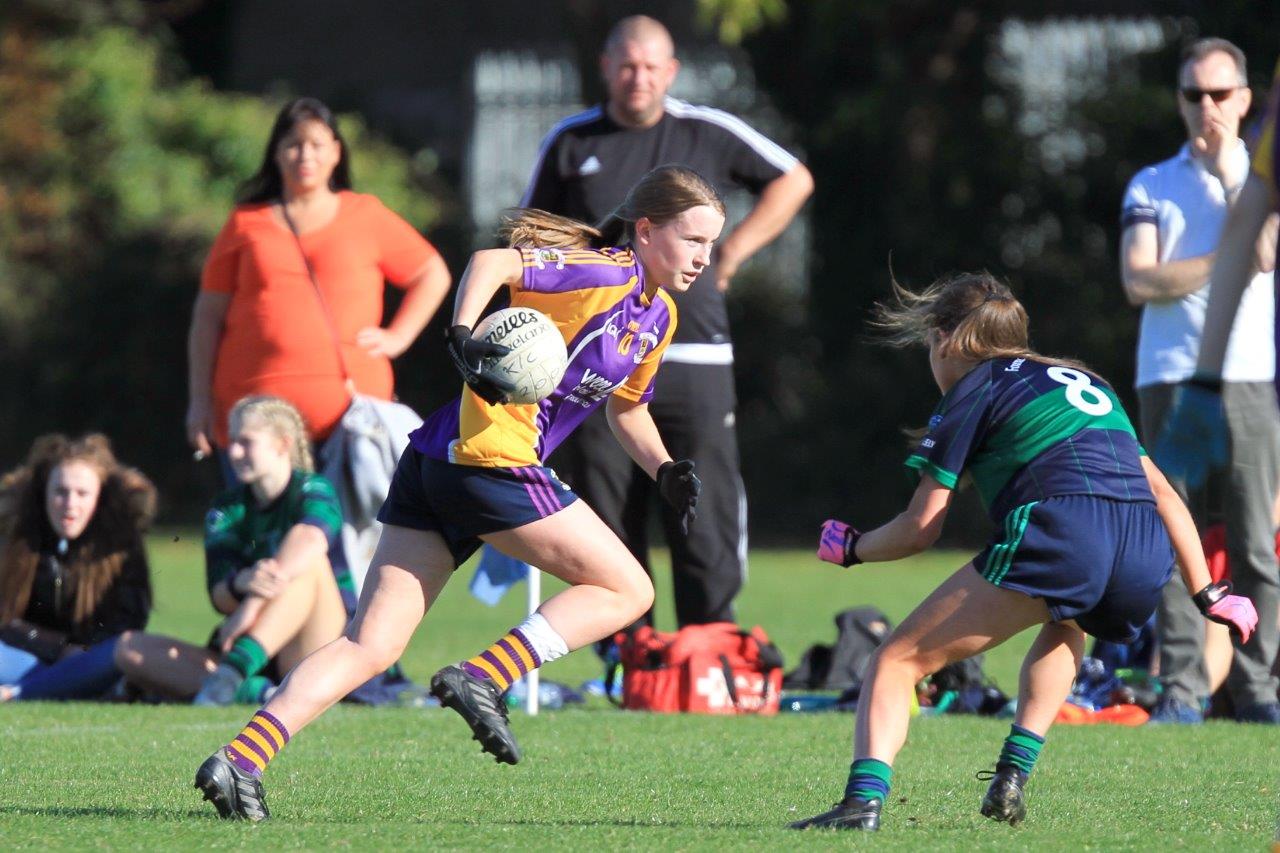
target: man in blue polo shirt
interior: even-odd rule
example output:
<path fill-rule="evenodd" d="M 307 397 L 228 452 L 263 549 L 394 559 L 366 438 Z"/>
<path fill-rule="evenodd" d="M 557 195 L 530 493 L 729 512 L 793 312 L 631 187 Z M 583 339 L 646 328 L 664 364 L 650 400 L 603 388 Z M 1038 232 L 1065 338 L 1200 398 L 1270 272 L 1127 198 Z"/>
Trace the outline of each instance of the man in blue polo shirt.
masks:
<path fill-rule="evenodd" d="M 1130 303 L 1142 307 L 1136 378 L 1144 443 L 1155 445 L 1179 384 L 1193 380 L 1209 294 L 1207 284 L 1223 223 L 1249 173 L 1249 155 L 1238 131 L 1251 103 L 1244 56 L 1237 46 L 1223 39 L 1202 39 L 1188 47 L 1179 70 L 1178 102 L 1189 140 L 1174 157 L 1141 170 L 1131 181 L 1123 201 L 1121 261 L 1123 284 Z M 1231 464 L 1221 472 L 1221 490 L 1203 490 L 1183 495 L 1201 527 L 1208 519 L 1207 493 L 1222 495 L 1232 576 L 1240 592 L 1253 598 L 1261 618 L 1254 641 L 1238 648 L 1227 683 L 1239 720 L 1280 723 L 1276 678 L 1270 672 L 1277 653 L 1277 607 L 1280 603 L 1272 512 L 1280 466 L 1280 418 L 1273 383 L 1275 372 L 1273 276 L 1259 271 L 1249 285 L 1231 335 L 1223 375 L 1223 397 L 1231 441 Z M 1204 625 L 1176 573 L 1166 589 L 1157 617 L 1163 698 L 1153 714 L 1152 722 L 1200 722 L 1202 701 L 1209 689 L 1204 664 Z M 1256 268 L 1269 271 L 1275 260 L 1259 257 Z"/>

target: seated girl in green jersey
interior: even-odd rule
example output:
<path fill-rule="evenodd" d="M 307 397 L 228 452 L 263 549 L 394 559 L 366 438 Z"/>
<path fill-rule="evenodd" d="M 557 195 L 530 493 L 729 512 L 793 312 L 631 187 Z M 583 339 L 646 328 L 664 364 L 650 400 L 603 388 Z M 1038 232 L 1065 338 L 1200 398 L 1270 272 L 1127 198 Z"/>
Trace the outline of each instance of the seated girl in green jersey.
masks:
<path fill-rule="evenodd" d="M 206 582 L 212 606 L 224 616 L 207 648 L 152 634 L 132 634 L 117 655 L 129 681 L 160 696 L 210 705 L 261 701 L 265 692 L 302 658 L 341 635 L 347 619 L 340 588 L 352 584 L 344 568 L 336 576 L 330 559 L 341 529 L 341 511 L 334 487 L 315 472 L 303 422 L 294 406 L 277 397 L 251 396 L 238 401 L 230 413 L 229 461 L 240 484 L 217 498 L 205 519 Z"/>
<path fill-rule="evenodd" d="M 1109 641 L 1132 642 L 1155 609 L 1176 558 L 1188 589 L 1206 618 L 1227 625 L 1247 640 L 1258 620 L 1250 600 L 1211 580 L 1192 518 L 1161 472 L 1150 462 L 1110 385 L 1079 363 L 1042 356 L 1029 349 L 1027 313 L 1005 285 L 982 272 L 942 280 L 917 294 L 895 285 L 894 299 L 879 306 L 878 323 L 897 345 L 927 345 L 932 376 L 944 395 L 906 464 L 920 479 L 909 506 L 890 522 L 863 534 L 835 519 L 824 523 L 818 557 L 842 565 L 902 559 L 925 550 L 938 538 L 953 492 L 963 475 L 971 479 L 997 529 L 989 545 L 916 608 L 875 653 L 867 669 L 856 716 L 853 762 L 842 800 L 828 812 L 791 824 L 791 828 L 878 829 L 895 758 L 906 739 L 914 685 L 945 665 L 985 651 L 1034 625 L 1042 626 L 1025 659 L 1020 677 L 1016 719 L 997 759 L 980 813 L 1013 824 L 1025 818 L 1024 786 L 1081 663 L 1086 632 Z"/>

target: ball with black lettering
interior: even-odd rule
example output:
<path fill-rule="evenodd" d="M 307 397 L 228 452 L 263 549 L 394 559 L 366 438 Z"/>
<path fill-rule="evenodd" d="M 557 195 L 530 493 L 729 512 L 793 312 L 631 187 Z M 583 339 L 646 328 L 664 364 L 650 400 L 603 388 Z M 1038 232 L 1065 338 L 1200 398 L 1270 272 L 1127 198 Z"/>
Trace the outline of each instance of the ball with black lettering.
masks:
<path fill-rule="evenodd" d="M 512 352 L 505 356 L 486 360 L 486 366 L 504 376 L 516 386 L 509 398 L 509 402 L 526 404 L 540 401 L 552 393 L 561 381 L 568 363 L 568 354 L 564 340 L 555 324 L 543 313 L 528 307 L 512 307 L 497 311 L 482 320 L 473 331 L 475 337 L 510 347 Z"/>

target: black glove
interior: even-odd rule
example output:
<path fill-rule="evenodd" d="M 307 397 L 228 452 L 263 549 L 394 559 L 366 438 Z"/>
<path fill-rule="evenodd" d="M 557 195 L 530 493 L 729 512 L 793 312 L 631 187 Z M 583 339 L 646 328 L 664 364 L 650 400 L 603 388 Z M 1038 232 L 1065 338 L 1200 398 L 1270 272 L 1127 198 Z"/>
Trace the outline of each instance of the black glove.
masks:
<path fill-rule="evenodd" d="M 469 326 L 455 324 L 446 331 L 447 349 L 454 364 L 468 386 L 480 397 L 492 406 L 506 401 L 506 397 L 515 389 L 514 384 L 485 367 L 483 362 L 485 358 L 505 356 L 512 351 L 509 347 L 474 338 Z"/>
<path fill-rule="evenodd" d="M 677 462 L 669 461 L 663 463 L 658 469 L 656 479 L 659 491 L 664 500 L 681 514 L 681 530 L 687 535 L 689 524 L 696 518 L 696 507 L 701 488 L 700 479 L 693 473 L 694 465 L 693 460 L 682 460 Z"/>

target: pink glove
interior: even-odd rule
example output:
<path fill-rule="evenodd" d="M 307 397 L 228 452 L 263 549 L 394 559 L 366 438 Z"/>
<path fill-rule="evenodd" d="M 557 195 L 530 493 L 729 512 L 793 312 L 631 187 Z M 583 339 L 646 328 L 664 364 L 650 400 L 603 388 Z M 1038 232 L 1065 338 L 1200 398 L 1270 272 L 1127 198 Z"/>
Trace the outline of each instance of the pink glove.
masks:
<path fill-rule="evenodd" d="M 855 546 L 862 533 L 849 525 L 834 519 L 828 519 L 822 525 L 817 555 L 822 560 L 846 567 L 862 563 L 855 553 Z"/>
<path fill-rule="evenodd" d="M 1257 612 L 1251 600 L 1247 597 L 1231 594 L 1231 583 L 1225 582 L 1207 586 L 1195 595 L 1193 599 L 1205 617 L 1214 622 L 1228 626 L 1235 635 L 1239 637 L 1242 644 L 1248 641 L 1256 627 L 1258 620 Z"/>

